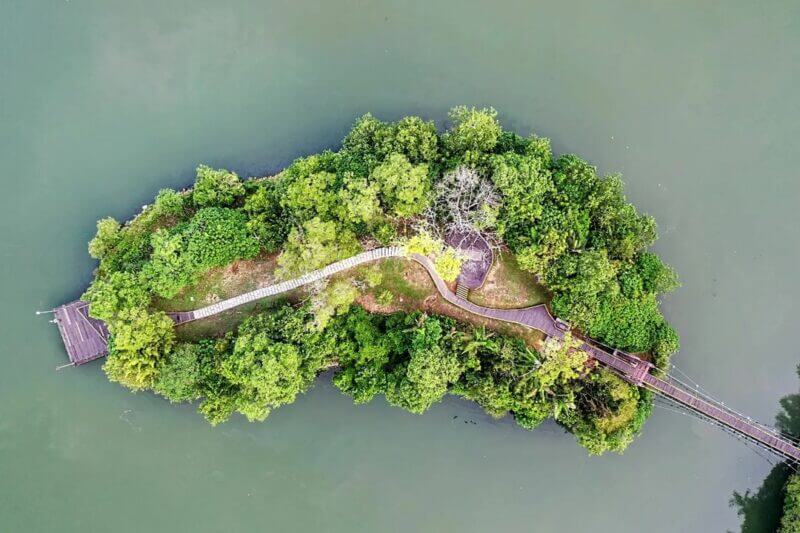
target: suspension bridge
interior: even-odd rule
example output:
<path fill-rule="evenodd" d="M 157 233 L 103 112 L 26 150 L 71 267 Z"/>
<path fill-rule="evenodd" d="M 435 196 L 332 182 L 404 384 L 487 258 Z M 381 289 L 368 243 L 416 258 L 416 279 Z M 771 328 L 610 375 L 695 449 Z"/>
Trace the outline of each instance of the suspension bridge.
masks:
<path fill-rule="evenodd" d="M 728 407 L 705 391 L 686 375 L 681 380 L 673 373 L 663 375 L 649 362 L 633 355 L 604 345 L 598 341 L 577 335 L 583 342 L 581 349 L 585 350 L 593 360 L 607 368 L 629 383 L 651 391 L 670 406 L 717 426 L 748 444 L 769 452 L 781 459 L 796 463 L 800 462 L 800 441 Z M 567 322 L 552 316 L 546 305 L 542 304 L 522 309 L 499 309 L 480 306 L 467 299 L 467 291 L 453 292 L 439 275 L 430 259 L 420 254 L 407 254 L 402 247 L 385 247 L 371 250 L 305 274 L 300 277 L 265 287 L 192 311 L 169 313 L 176 325 L 216 315 L 245 304 L 291 291 L 349 269 L 375 261 L 391 258 L 406 258 L 420 264 L 429 274 L 442 298 L 454 306 L 484 318 L 512 323 L 539 330 L 547 336 L 562 339 L 571 328 Z M 76 301 L 56 308 L 54 321 L 58 326 L 72 365 L 78 365 L 106 355 L 108 332 L 103 323 L 89 316 L 86 302 Z"/>

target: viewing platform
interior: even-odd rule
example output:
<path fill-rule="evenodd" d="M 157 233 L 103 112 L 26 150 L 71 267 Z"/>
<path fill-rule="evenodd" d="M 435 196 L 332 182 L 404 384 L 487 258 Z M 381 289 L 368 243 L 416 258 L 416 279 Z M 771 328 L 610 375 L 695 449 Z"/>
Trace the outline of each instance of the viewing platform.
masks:
<path fill-rule="evenodd" d="M 74 365 L 80 365 L 105 356 L 108 352 L 108 330 L 104 322 L 90 317 L 88 313 L 88 303 L 77 299 L 54 309 L 55 320 L 64 343 L 70 362 Z"/>

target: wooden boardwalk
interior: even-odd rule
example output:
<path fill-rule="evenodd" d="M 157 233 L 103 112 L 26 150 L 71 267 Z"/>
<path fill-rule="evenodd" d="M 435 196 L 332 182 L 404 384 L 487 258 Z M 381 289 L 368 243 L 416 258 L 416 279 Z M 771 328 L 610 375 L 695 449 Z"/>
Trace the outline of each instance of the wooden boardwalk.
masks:
<path fill-rule="evenodd" d="M 88 312 L 88 303 L 81 301 L 74 301 L 54 309 L 55 319 L 71 363 L 77 365 L 85 363 L 107 355 L 108 329 L 102 321 L 89 317 Z"/>
<path fill-rule="evenodd" d="M 418 254 L 407 254 L 402 247 L 386 247 L 371 250 L 305 274 L 297 278 L 249 292 L 193 311 L 169 313 L 177 325 L 215 315 L 245 304 L 290 291 L 352 268 L 382 259 L 405 257 L 418 263 L 427 271 L 441 296 L 448 302 L 475 315 L 516 324 L 539 330 L 548 336 L 560 339 L 571 329 L 569 324 L 552 316 L 545 304 L 519 309 L 495 309 L 477 305 L 451 291 L 435 270 L 434 264 L 428 257 Z M 582 347 L 591 357 L 633 385 L 646 388 L 660 395 L 789 460 L 800 462 L 800 448 L 773 430 L 759 425 L 749 419 L 688 390 L 651 374 L 654 365 L 625 352 L 606 348 L 591 339 L 585 339 Z M 72 364 L 80 364 L 107 355 L 108 331 L 103 323 L 88 316 L 86 302 L 76 301 L 55 309 L 57 323 Z"/>

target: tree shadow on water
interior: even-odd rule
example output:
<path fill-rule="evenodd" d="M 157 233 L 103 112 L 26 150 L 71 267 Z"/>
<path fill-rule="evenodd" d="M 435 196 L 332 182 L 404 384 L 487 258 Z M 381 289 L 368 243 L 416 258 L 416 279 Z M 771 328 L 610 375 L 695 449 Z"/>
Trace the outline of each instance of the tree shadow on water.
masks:
<path fill-rule="evenodd" d="M 734 491 L 730 501 L 730 505 L 737 508 L 737 514 L 743 518 L 740 533 L 773 533 L 778 531 L 783 508 L 786 482 L 794 471 L 787 463 L 782 463 L 775 466 L 769 473 L 760 487 L 754 492 L 748 490 L 743 494 Z M 781 410 L 776 417 L 776 427 L 781 431 L 796 437 L 800 436 L 800 394 L 792 394 L 780 399 Z M 797 370 L 800 377 L 800 365 Z"/>

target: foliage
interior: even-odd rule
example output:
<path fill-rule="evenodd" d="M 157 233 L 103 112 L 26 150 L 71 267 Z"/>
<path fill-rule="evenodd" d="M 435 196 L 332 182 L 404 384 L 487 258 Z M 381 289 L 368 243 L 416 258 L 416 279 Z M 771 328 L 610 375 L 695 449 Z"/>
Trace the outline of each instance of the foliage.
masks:
<path fill-rule="evenodd" d="M 350 172 L 358 176 L 366 176 L 390 154 L 395 153 L 404 155 L 413 164 L 425 163 L 433 164 L 439 159 L 439 138 L 434 124 L 413 116 L 405 117 L 395 124 L 386 123 L 378 120 L 369 113 L 358 119 L 344 140 L 339 164 L 342 171 Z"/>
<path fill-rule="evenodd" d="M 391 154 L 385 162 L 377 166 L 370 175 L 370 180 L 377 184 L 380 189 L 382 202 L 386 210 L 399 217 L 409 217 L 421 213 L 429 203 L 428 193 L 432 187 L 427 164 L 412 165 L 404 154 Z"/>
<path fill-rule="evenodd" d="M 174 332 L 172 320 L 162 312 L 149 313 L 141 308 L 122 309 L 114 321 L 108 323 L 110 332 L 109 345 L 109 355 L 103 367 L 110 381 L 118 382 L 134 391 L 152 387 L 163 358 L 169 353 L 174 343 Z"/>
<path fill-rule="evenodd" d="M 588 329 L 590 335 L 607 343 L 627 351 L 640 352 L 651 349 L 664 334 L 670 335 L 667 341 L 670 346 L 677 340 L 668 330 L 664 330 L 665 323 L 658 308 L 658 303 L 654 295 L 650 294 L 637 299 L 632 299 L 621 295 L 615 296 L 608 296 L 601 298 L 596 315 L 590 323 Z"/>
<path fill-rule="evenodd" d="M 444 244 L 442 240 L 435 237 L 431 234 L 425 231 L 420 231 L 405 241 L 404 248 L 407 254 L 418 254 L 426 256 L 435 256 L 441 253 L 444 248 Z"/>
<path fill-rule="evenodd" d="M 250 420 L 264 420 L 274 408 L 293 402 L 298 394 L 308 389 L 314 378 L 332 356 L 336 347 L 309 329 L 311 316 L 305 308 L 296 309 L 286 306 L 247 319 L 238 329 L 236 336 L 230 335 L 215 344 L 211 371 L 202 370 L 208 365 L 210 351 L 207 344 L 199 350 L 201 365 L 199 389 L 203 398 L 198 410 L 214 425 L 225 421 L 236 411 Z M 188 373 L 190 390 L 196 386 L 194 380 L 196 373 Z"/>
<path fill-rule="evenodd" d="M 438 150 L 439 138 L 434 123 L 430 121 L 424 121 L 420 118 L 415 116 L 409 116 L 403 118 L 394 125 L 392 151 L 403 154 L 412 164 L 422 163 L 433 164 L 438 158 L 439 154 Z"/>
<path fill-rule="evenodd" d="M 173 230 L 159 229 L 151 236 L 151 245 L 153 250 L 149 262 L 145 264 L 142 270 L 142 274 L 147 281 L 152 292 L 163 297 L 173 297 L 182 287 L 191 284 L 197 271 L 192 264 L 186 252 L 186 240 L 182 227 Z"/>
<path fill-rule="evenodd" d="M 613 293 L 616 270 L 604 251 L 589 251 L 582 253 L 566 253 L 560 256 L 547 270 L 545 277 L 546 284 L 555 294 L 551 305 L 556 314 L 570 320 L 574 325 L 586 329 L 596 315 L 600 303 L 601 295 Z"/>
<path fill-rule="evenodd" d="M 278 275 L 285 279 L 295 277 L 304 272 L 312 271 L 337 261 L 354 255 L 360 251 L 360 246 L 356 237 L 351 231 L 340 227 L 336 222 L 314 218 L 304 223 L 302 229 L 293 228 L 290 233 L 284 251 L 278 259 L 279 268 Z"/>
<path fill-rule="evenodd" d="M 377 184 L 369 183 L 363 178 L 356 178 L 348 181 L 345 187 L 338 192 L 336 215 L 343 223 L 352 226 L 363 224 L 371 225 L 381 217 L 382 212 L 378 196 L 379 189 Z"/>
<path fill-rule="evenodd" d="M 376 300 L 378 304 L 383 306 L 387 306 L 391 305 L 394 301 L 394 295 L 391 291 L 387 290 L 383 290 L 377 295 Z"/>
<path fill-rule="evenodd" d="M 740 528 L 740 533 L 771 533 L 780 531 L 780 524 L 782 516 L 782 509 L 786 496 L 785 488 L 788 481 L 794 474 L 794 470 L 786 463 L 780 463 L 774 467 L 766 477 L 759 488 L 754 492 L 748 490 L 744 493 L 734 492 L 730 500 L 730 505 L 736 508 L 738 515 L 742 517 Z"/>
<path fill-rule="evenodd" d="M 121 311 L 130 309 L 147 307 L 151 299 L 146 285 L 137 274 L 122 271 L 112 273 L 106 278 L 96 278 L 81 298 L 90 304 L 89 311 L 92 317 L 108 322 L 113 320 Z"/>
<path fill-rule="evenodd" d="M 237 259 L 249 259 L 254 257 L 258 254 L 259 248 L 257 241 L 249 234 L 246 228 L 246 218 L 241 212 L 223 208 L 205 208 L 197 212 L 186 228 L 186 252 L 198 270 L 203 270 L 214 267 L 224 266 Z"/>
<path fill-rule="evenodd" d="M 258 241 L 265 251 L 272 252 L 279 250 L 288 236 L 291 226 L 288 214 L 281 203 L 283 195 L 283 188 L 281 182 L 274 180 L 267 180 L 257 186 L 255 192 L 246 198 L 243 209 L 248 216 L 247 229 Z"/>
<path fill-rule="evenodd" d="M 110 217 L 106 217 L 97 221 L 97 231 L 95 236 L 89 243 L 88 250 L 91 257 L 102 260 L 118 243 L 121 237 L 120 233 L 121 227 L 119 222 Z"/>
<path fill-rule="evenodd" d="M 794 473 L 790 478 L 785 488 L 785 497 L 783 511 L 783 515 L 781 519 L 780 533 L 800 533 L 800 475 Z"/>
<path fill-rule="evenodd" d="M 337 332 L 337 345 L 341 348 L 338 355 L 339 369 L 332 382 L 344 393 L 350 395 L 356 404 L 369 403 L 376 395 L 385 392 L 388 376 L 388 365 L 394 350 L 403 344 L 401 339 L 404 335 L 401 330 L 389 327 L 395 322 L 393 318 L 388 319 L 370 314 L 358 307 L 346 315 L 337 318 L 335 323 L 328 328 L 328 332 Z"/>
<path fill-rule="evenodd" d="M 387 155 L 393 151 L 393 143 L 391 127 L 387 124 L 378 120 L 368 113 L 358 119 L 343 141 L 342 150 L 344 160 L 343 165 L 348 171 L 360 176 L 368 175 L 374 167 L 378 165 Z"/>
<path fill-rule="evenodd" d="M 403 363 L 395 367 L 390 377 L 385 394 L 388 402 L 393 405 L 403 408 L 413 413 L 421 413 L 440 400 L 448 390 L 448 386 L 457 381 L 464 369 L 462 362 L 453 348 L 452 342 L 454 335 L 451 322 L 447 320 L 422 316 L 421 321 L 408 340 L 408 359 Z"/>
<path fill-rule="evenodd" d="M 193 282 L 199 274 L 213 267 L 224 266 L 237 259 L 248 259 L 257 255 L 259 248 L 258 242 L 247 230 L 245 215 L 239 211 L 225 208 L 212 207 L 199 210 L 189 222 L 171 229 L 159 229 L 153 234 L 151 243 L 153 250 L 150 260 L 143 268 L 144 275 L 149 281 L 151 289 L 158 295 L 169 298 L 175 295 L 180 289 Z"/>
<path fill-rule="evenodd" d="M 298 348 L 294 345 L 275 341 L 263 332 L 255 332 L 251 334 L 240 334 L 236 341 L 232 354 L 220 364 L 220 374 L 238 389 L 234 408 L 251 420 L 264 420 L 273 408 L 293 402 L 297 394 L 308 384 L 303 381 L 301 370 L 302 359 Z"/>
<path fill-rule="evenodd" d="M 333 316 L 346 312 L 355 301 L 359 294 L 359 291 L 353 283 L 346 279 L 340 279 L 331 283 L 324 289 L 316 294 L 312 299 L 312 308 L 315 318 L 314 324 L 317 330 L 322 330 L 326 327 Z"/>
<path fill-rule="evenodd" d="M 197 169 L 197 174 L 192 195 L 192 200 L 197 207 L 225 207 L 230 206 L 240 197 L 244 195 L 245 191 L 243 184 L 235 173 L 222 169 L 216 170 L 201 164 Z"/>
<path fill-rule="evenodd" d="M 541 365 L 537 368 L 538 387 L 542 390 L 553 394 L 557 386 L 562 386 L 579 377 L 589 357 L 587 353 L 580 349 L 582 342 L 578 339 L 573 338 L 568 331 L 562 340 L 550 337 L 544 341 L 541 353 L 542 357 Z"/>
<path fill-rule="evenodd" d="M 747 490 L 744 494 L 734 491 L 729 504 L 737 508 L 737 512 L 743 519 L 740 529 L 742 533 L 751 533 L 771 531 L 798 531 L 800 509 L 798 505 L 800 490 L 800 482 L 794 466 L 787 462 L 776 464 L 756 491 Z M 783 397 L 780 401 L 781 409 L 776 417 L 776 429 L 795 438 L 800 434 L 800 394 L 795 393 Z M 800 376 L 800 365 L 796 370 Z"/>
<path fill-rule="evenodd" d="M 541 354 L 529 348 L 519 339 L 491 334 L 481 329 L 475 329 L 461 335 L 461 350 L 478 363 L 470 366 L 459 383 L 455 387 L 454 392 L 478 403 L 492 416 L 499 418 L 510 412 L 521 427 L 533 429 L 555 412 L 555 396 L 546 394 L 540 387 L 537 372 L 541 364 Z"/>
<path fill-rule="evenodd" d="M 649 392 L 642 394 L 639 390 L 605 369 L 598 369 L 590 374 L 577 393 L 576 410 L 573 416 L 567 417 L 564 421 L 571 429 L 578 439 L 579 443 L 593 454 L 600 454 L 610 450 L 621 452 L 627 447 L 640 430 L 645 418 L 649 415 L 652 400 Z"/>
<path fill-rule="evenodd" d="M 471 166 L 480 165 L 484 154 L 490 153 L 495 147 L 502 132 L 502 128 L 497 120 L 497 112 L 492 108 L 477 109 L 464 106 L 457 106 L 450 111 L 449 115 L 453 125 L 445 134 L 443 140 L 448 153 L 451 158 L 457 157 L 462 163 Z"/>
<path fill-rule="evenodd" d="M 447 247 L 444 252 L 437 256 L 434 262 L 435 269 L 439 275 L 444 281 L 451 282 L 455 281 L 460 273 L 464 259 L 453 247 Z"/>
<path fill-rule="evenodd" d="M 153 205 L 148 210 L 148 216 L 158 219 L 165 218 L 181 219 L 185 215 L 186 209 L 186 205 L 184 200 L 184 196 L 172 189 L 167 188 L 160 190 L 155 198 Z"/>
<path fill-rule="evenodd" d="M 153 384 L 153 391 L 167 398 L 171 402 L 179 403 L 193 401 L 200 398 L 203 392 L 202 383 L 208 371 L 207 367 L 211 362 L 215 354 L 213 341 L 202 341 L 196 344 L 186 343 L 178 344 L 165 358 L 160 368 Z"/>
<path fill-rule="evenodd" d="M 335 186 L 337 178 L 335 173 L 324 171 L 319 171 L 314 173 L 298 175 L 288 183 L 282 202 L 285 208 L 291 212 L 299 221 L 306 221 L 316 217 L 326 218 L 331 216 L 338 206 L 338 200 L 335 191 Z"/>

